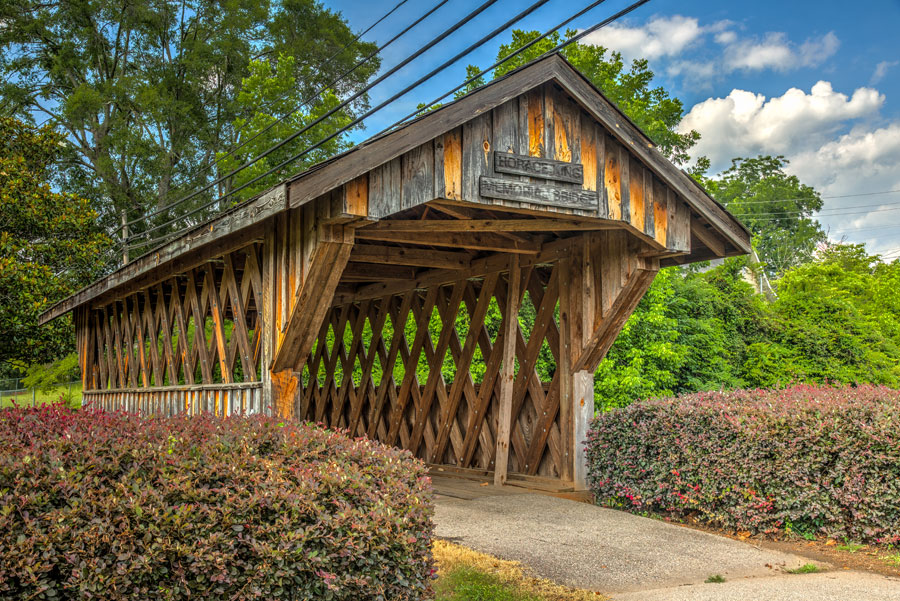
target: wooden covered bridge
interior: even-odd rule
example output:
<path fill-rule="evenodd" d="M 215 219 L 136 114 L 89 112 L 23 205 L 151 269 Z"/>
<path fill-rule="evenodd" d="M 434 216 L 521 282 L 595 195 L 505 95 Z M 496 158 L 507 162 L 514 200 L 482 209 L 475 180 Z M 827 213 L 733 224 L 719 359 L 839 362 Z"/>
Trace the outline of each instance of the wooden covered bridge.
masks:
<path fill-rule="evenodd" d="M 324 423 L 410 450 L 428 463 L 476 473 L 584 487 L 583 439 L 593 411 L 593 372 L 660 267 L 746 253 L 751 248 L 747 229 L 657 151 L 647 137 L 565 60 L 556 54 L 532 63 L 410 123 L 318 165 L 130 263 L 53 307 L 41 317 L 44 323 L 73 310 L 86 403 L 154 414 L 210 411 L 221 415 L 261 412 Z"/>

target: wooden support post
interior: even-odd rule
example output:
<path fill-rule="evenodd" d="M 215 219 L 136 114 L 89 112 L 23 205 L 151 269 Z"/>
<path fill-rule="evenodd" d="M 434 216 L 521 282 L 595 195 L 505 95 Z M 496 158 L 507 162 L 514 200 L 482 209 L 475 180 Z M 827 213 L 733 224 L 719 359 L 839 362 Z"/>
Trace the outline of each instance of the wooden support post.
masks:
<path fill-rule="evenodd" d="M 353 231 L 339 226 L 330 226 L 319 231 L 319 239 L 308 271 L 304 276 L 304 281 L 297 289 L 290 314 L 283 328 L 283 339 L 274 354 L 271 370 L 276 373 L 289 368 L 302 367 L 319 331 L 320 326 L 330 306 L 337 285 L 348 261 L 353 244 Z"/>
<path fill-rule="evenodd" d="M 270 374 L 271 382 L 271 392 L 273 407 L 276 415 L 281 418 L 290 419 L 294 418 L 295 397 L 299 382 L 297 375 L 292 370 L 289 369 L 278 372 L 274 372 Z"/>
<path fill-rule="evenodd" d="M 576 369 L 574 363 L 581 350 L 586 332 L 590 332 L 594 303 L 593 271 L 590 265 L 589 238 L 584 237 L 573 245 L 571 255 L 560 260 L 560 305 L 559 309 L 560 341 L 558 371 L 560 386 L 559 419 L 560 427 L 560 478 L 566 481 L 572 481 L 577 489 L 584 489 L 582 444 L 585 438 L 587 423 L 593 415 L 593 372 Z"/>
<path fill-rule="evenodd" d="M 509 283 L 507 295 L 506 319 L 504 323 L 502 365 L 500 381 L 500 401 L 496 445 L 494 479 L 494 484 L 500 486 L 506 483 L 509 452 L 512 414 L 512 402 L 515 371 L 515 349 L 518 320 L 521 279 L 518 254 L 511 254 L 509 262 Z"/>

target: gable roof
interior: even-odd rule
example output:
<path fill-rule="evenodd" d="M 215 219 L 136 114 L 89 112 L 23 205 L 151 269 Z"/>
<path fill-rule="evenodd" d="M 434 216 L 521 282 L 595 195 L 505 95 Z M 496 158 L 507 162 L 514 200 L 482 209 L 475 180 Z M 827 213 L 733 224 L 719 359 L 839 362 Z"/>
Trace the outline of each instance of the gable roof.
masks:
<path fill-rule="evenodd" d="M 750 232 L 690 177 L 662 155 L 648 137 L 594 85 L 558 53 L 533 61 L 461 97 L 388 132 L 376 136 L 342 153 L 315 165 L 256 197 L 242 203 L 134 260 L 51 307 L 38 320 L 42 324 L 127 283 L 146 278 L 164 268 L 184 270 L 201 262 L 213 252 L 221 251 L 223 238 L 253 239 L 266 219 L 282 211 L 302 205 L 350 181 L 420 145 L 424 141 L 437 137 L 490 110 L 547 82 L 554 82 L 675 191 L 726 240 L 742 254 L 750 251 Z M 195 255 L 191 261 L 182 257 L 188 253 Z"/>

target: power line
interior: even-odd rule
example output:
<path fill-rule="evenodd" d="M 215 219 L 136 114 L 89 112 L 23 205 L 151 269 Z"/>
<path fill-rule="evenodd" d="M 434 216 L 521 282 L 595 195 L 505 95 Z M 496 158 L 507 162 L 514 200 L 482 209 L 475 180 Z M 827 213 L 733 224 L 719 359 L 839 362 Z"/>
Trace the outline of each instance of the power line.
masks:
<path fill-rule="evenodd" d="M 847 198 L 880 195 L 896 193 L 900 193 L 900 189 L 893 189 L 891 190 L 863 193 L 841 195 L 819 196 L 810 196 L 780 199 L 764 200 L 733 200 L 728 202 L 728 204 L 738 204 L 742 205 L 749 204 L 763 204 L 777 202 L 790 202 L 806 200 Z"/>
<path fill-rule="evenodd" d="M 382 131 L 374 137 L 382 135 L 440 102 L 452 94 L 466 87 L 486 74 L 553 33 L 590 10 L 601 4 L 606 0 L 597 0 L 579 12 L 563 21 L 537 38 L 519 48 L 514 52 L 471 77 L 455 88 L 430 102 L 425 104 L 423 109 L 418 109 Z M 557 52 L 587 35 L 626 15 L 649 1 L 648 0 L 636 2 L 606 19 L 585 30 L 571 39 L 559 44 L 555 47 L 541 55 L 541 57 Z"/>
<path fill-rule="evenodd" d="M 834 230 L 828 230 L 828 233 L 835 232 L 839 232 L 843 233 L 860 231 L 881 230 L 900 228 L 900 224 L 890 224 L 892 225 L 870 226 L 855 227 L 845 228 L 841 228 Z"/>
<path fill-rule="evenodd" d="M 210 207 L 233 194 L 246 188 L 276 172 L 346 131 L 399 98 L 445 69 L 540 7 L 550 0 L 538 0 L 499 27 L 466 48 L 402 90 L 338 130 L 277 165 L 232 190 L 229 194 L 221 196 L 179 217 L 140 233 L 136 237 L 158 230 L 179 220 Z M 395 69 L 407 63 L 446 37 L 497 0 L 489 0 L 475 11 L 407 59 Z M 326 117 L 327 114 L 289 137 L 247 164 L 248 166 L 266 154 L 290 141 Z M 145 246 L 145 243 L 139 243 L 138 247 Z M 644 3 L 650 0 L 640 0 Z"/>
<path fill-rule="evenodd" d="M 431 106 L 447 96 L 467 85 L 488 71 L 511 59 L 538 41 L 578 16 L 600 4 L 604 0 L 597 0 L 585 9 L 560 24 L 535 40 L 518 49 L 479 74 L 453 89 L 426 106 Z M 558 45 L 541 56 L 545 56 L 554 53 L 631 12 L 650 0 L 639 0 L 610 17 L 585 30 L 578 35 Z M 147 242 L 130 246 L 127 248 L 138 248 L 162 242 L 179 235 L 197 226 L 193 225 L 154 239 Z M 487 36 L 453 59 L 445 63 L 423 79 L 427 79 L 458 59 L 459 56 L 466 54 L 473 49 L 481 45 L 488 39 L 492 38 L 497 33 L 493 33 Z M 312 150 L 315 146 L 307 149 L 279 166 L 275 167 L 267 173 L 261 175 L 244 185 L 245 187 L 266 176 L 298 157 Z M 387 101 L 389 103 L 419 84 L 421 80 Z M 390 130 L 410 117 L 409 115 L 385 129 L 382 133 Z M 383 104 L 362 116 L 360 120 L 366 118 L 372 113 L 380 109 Z M 508 25 L 504 25 L 496 31 L 502 31 Z M 317 143 L 319 146 L 330 138 L 326 139 Z M 518 16 L 512 22 L 516 21 L 522 16 Z M 417 110 L 412 116 L 421 111 Z M 346 127 L 353 127 L 352 123 Z M 329 137 L 334 137 L 338 132 Z M 533 10 L 535 6 L 527 10 Z"/>
<path fill-rule="evenodd" d="M 193 177 L 215 166 L 228 156 L 232 155 L 265 132 L 294 114 L 308 102 L 304 101 L 245 140 L 241 142 L 211 162 L 189 175 Z M 395 6 L 364 30 L 359 33 L 350 41 L 324 61 L 323 65 L 329 65 L 340 54 L 349 48 L 374 28 L 386 19 L 409 0 L 401 0 Z M 330 87 L 351 73 L 357 68 L 372 58 L 371 54 L 323 88 L 319 92 Z M 376 50 L 375 54 L 380 53 L 390 42 Z M 441 3 L 435 9 L 440 7 Z"/>
<path fill-rule="evenodd" d="M 245 145 L 270 129 L 304 106 L 308 105 L 326 89 L 330 88 L 385 49 L 444 5 L 449 0 L 441 0 L 438 4 L 368 55 L 359 61 L 352 67 L 326 85 L 322 86 L 314 93 L 299 103 L 295 109 L 270 124 L 250 138 L 241 144 Z M 232 177 L 242 170 L 250 166 L 271 152 L 279 148 L 296 137 L 298 133 L 268 149 L 261 154 L 225 175 L 218 178 L 201 188 L 167 205 L 142 216 L 126 222 L 122 227 L 139 223 L 176 207 Z M 360 91 L 334 109 L 305 128 L 300 133 L 307 130 L 359 98 L 373 87 L 395 72 L 406 63 L 402 63 L 366 86 Z"/>
<path fill-rule="evenodd" d="M 819 214 L 823 211 L 842 211 L 848 209 L 864 209 L 870 207 L 880 207 L 896 205 L 900 205 L 900 201 L 895 202 L 881 202 L 871 205 L 854 205 L 847 207 L 835 207 L 826 209 L 824 208 L 818 211 L 808 211 L 814 213 Z M 755 213 L 737 212 L 731 213 L 734 215 L 746 215 L 750 216 L 757 215 L 787 215 L 799 213 L 806 213 L 809 209 L 791 209 L 783 211 L 772 211 L 764 213 Z"/>
<path fill-rule="evenodd" d="M 734 216 L 740 218 L 755 218 L 759 216 L 765 217 L 762 219 L 758 221 L 777 221 L 794 217 L 803 212 L 791 212 L 777 213 L 770 213 L 748 214 L 735 213 Z M 876 209 L 865 211 L 845 211 L 842 209 L 831 209 L 831 211 L 844 211 L 834 213 L 823 213 L 819 212 L 809 217 L 825 217 L 860 214 L 866 214 L 900 210 L 900 207 L 891 207 L 893 208 Z M 885 205 L 869 205 L 881 207 Z M 887 204 L 900 204 L 900 203 L 884 203 Z M 850 208 L 859 208 L 857 207 L 847 207 Z"/>

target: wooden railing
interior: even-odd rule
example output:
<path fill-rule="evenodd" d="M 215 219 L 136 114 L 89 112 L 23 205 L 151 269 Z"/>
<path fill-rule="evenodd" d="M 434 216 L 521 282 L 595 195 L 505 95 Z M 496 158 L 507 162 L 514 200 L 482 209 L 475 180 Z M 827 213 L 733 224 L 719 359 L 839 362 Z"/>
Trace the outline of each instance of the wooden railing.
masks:
<path fill-rule="evenodd" d="M 110 411 L 120 410 L 158 416 L 169 416 L 184 412 L 193 415 L 206 412 L 221 416 L 245 414 L 271 413 L 270 408 L 263 406 L 261 381 L 247 383 L 137 388 L 84 391 L 83 402 Z"/>

